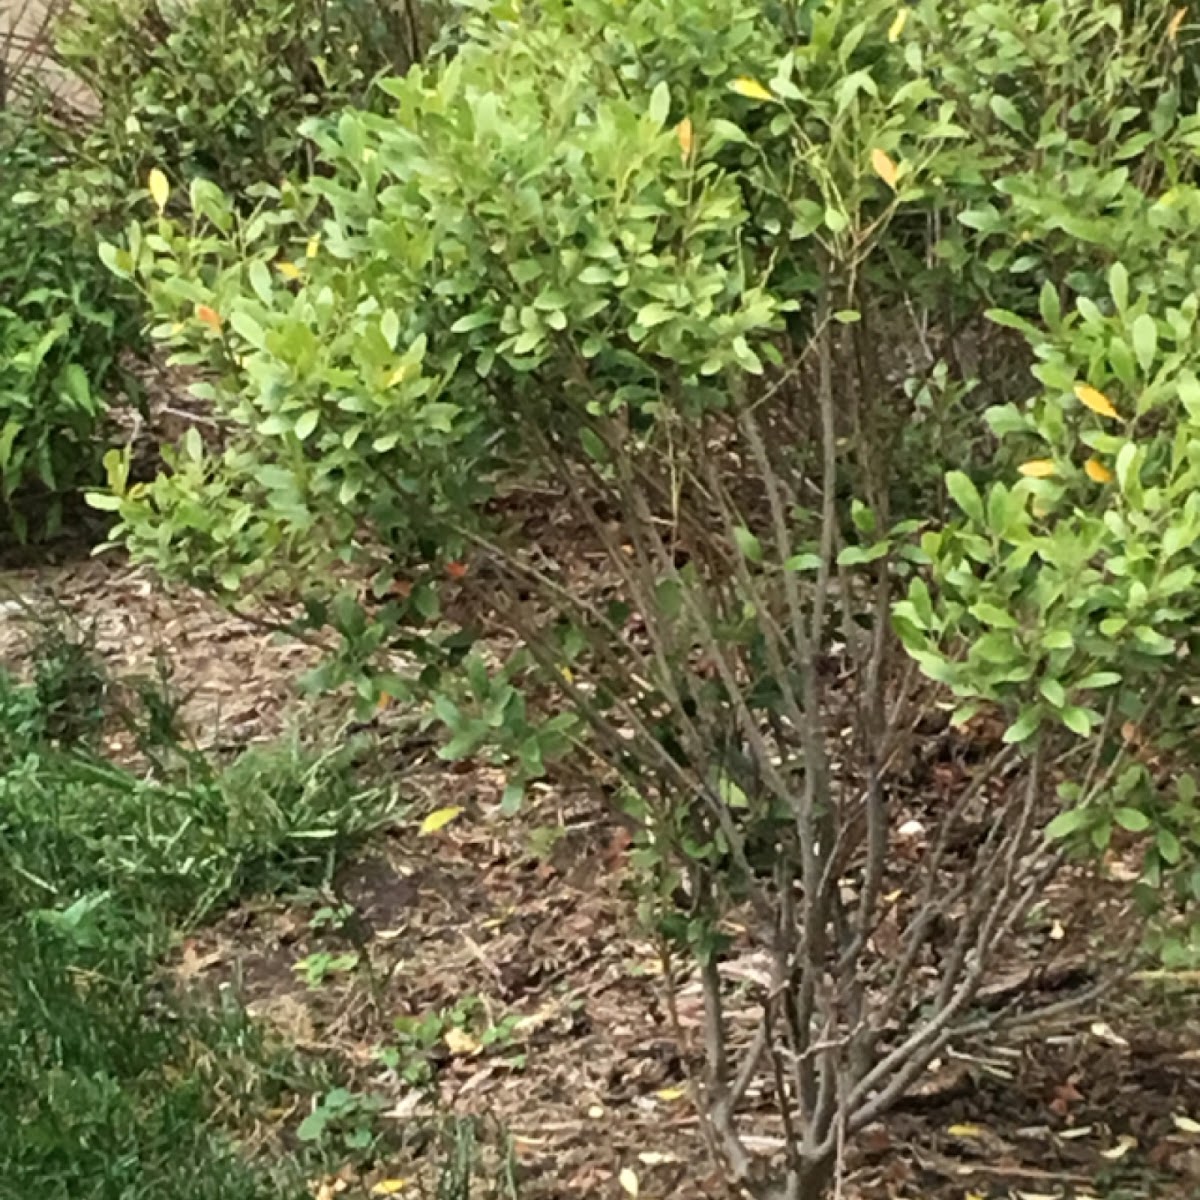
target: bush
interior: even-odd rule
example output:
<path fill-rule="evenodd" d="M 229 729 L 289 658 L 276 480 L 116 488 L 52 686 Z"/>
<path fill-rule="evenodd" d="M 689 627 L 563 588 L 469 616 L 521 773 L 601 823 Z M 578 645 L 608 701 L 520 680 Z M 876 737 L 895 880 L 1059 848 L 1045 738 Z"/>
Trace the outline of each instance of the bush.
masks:
<path fill-rule="evenodd" d="M 1166 798 L 1191 745 L 1190 549 L 1197 488 L 1191 407 L 1196 116 L 1179 108 L 1186 90 L 1178 22 L 1076 0 L 974 4 L 812 3 L 784 13 L 690 0 L 580 0 L 510 22 L 502 5 L 447 67 L 385 84 L 394 112 L 346 114 L 319 138 L 321 167 L 309 185 L 265 190 L 253 215 L 208 186 L 193 187 L 188 220 L 150 219 L 109 255 L 117 271 L 145 288 L 179 361 L 207 370 L 203 391 L 237 425 L 234 443 L 214 453 L 193 439 L 163 478 L 131 486 L 119 455 L 98 505 L 119 513 L 116 535 L 138 556 L 237 599 L 297 572 L 310 589 L 308 616 L 339 631 L 348 649 L 338 667 L 364 696 L 435 693 L 430 716 L 447 728 L 446 758 L 499 753 L 511 766 L 510 806 L 551 757 L 579 750 L 637 823 L 644 910 L 671 968 L 698 974 L 707 1007 L 699 1094 L 707 1129 L 739 1185 L 761 1197 L 811 1200 L 830 1188 L 844 1141 L 884 1113 L 948 1045 L 1030 1013 L 973 1008 L 988 972 L 1063 862 L 1062 837 L 1103 849 L 1117 824 L 1142 843 L 1149 891 L 1189 858 L 1195 810 L 1190 784 Z M 932 727 L 957 769 L 946 791 L 905 797 L 900 769 L 917 728 Z M 531 482 L 561 498 L 561 520 L 597 576 L 534 539 L 518 497 Z M 731 1037 L 724 963 L 753 951 L 758 1024 L 749 1044 Z M 754 1083 L 777 1107 L 787 1151 L 772 1161 L 743 1139 L 737 1110 Z M 514 636 L 520 650 L 499 668 L 441 613 L 441 598 Z M 903 478 L 908 462 L 955 453 L 934 467 L 961 516 L 940 529 L 938 495 Z M 921 434 L 931 388 L 946 398 L 937 425 L 998 410 L 959 443 Z M 384 651 L 403 649 L 425 668 L 407 680 L 390 675 Z M 369 597 L 338 593 L 336 563 L 370 581 Z M 669 33 L 658 56 L 647 29 Z M 1092 713 L 1092 691 L 1115 699 Z"/>
<path fill-rule="evenodd" d="M 429 8 L 408 0 L 208 0 L 167 4 L 154 0 L 77 0 L 58 34 L 60 59 L 88 89 L 100 111 L 85 146 L 87 156 L 130 186 L 157 167 L 175 179 L 209 178 L 237 192 L 264 179 L 275 182 L 296 171 L 307 172 L 312 155 L 301 133 L 305 120 L 369 101 L 373 82 L 380 73 L 402 73 L 423 55 L 429 33 Z"/>
<path fill-rule="evenodd" d="M 28 529 L 27 514 L 35 504 L 46 508 L 40 527 L 50 533 L 60 525 L 62 497 L 94 479 L 102 452 L 102 429 L 107 403 L 128 392 L 129 381 L 122 369 L 121 353 L 139 343 L 138 322 L 132 294 L 118 286 L 96 257 L 97 227 L 104 201 L 92 193 L 79 205 L 87 181 L 73 174 L 69 139 L 47 118 L 12 110 L 0 112 L 0 501 L 20 534 Z"/>

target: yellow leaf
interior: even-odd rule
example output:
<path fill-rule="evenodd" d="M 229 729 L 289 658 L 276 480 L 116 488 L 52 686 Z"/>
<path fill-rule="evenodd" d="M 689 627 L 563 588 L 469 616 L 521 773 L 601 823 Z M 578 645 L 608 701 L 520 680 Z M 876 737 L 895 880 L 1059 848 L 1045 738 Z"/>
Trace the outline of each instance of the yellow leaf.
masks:
<path fill-rule="evenodd" d="M 893 43 L 897 41 L 903 32 L 908 16 L 908 8 L 902 7 L 898 12 L 889 29 L 887 35 L 889 43 Z"/>
<path fill-rule="evenodd" d="M 740 77 L 731 82 L 730 87 L 739 94 L 747 98 L 764 101 L 771 101 L 775 99 L 773 93 L 765 86 L 753 79 L 745 77 Z"/>
<path fill-rule="evenodd" d="M 690 117 L 685 117 L 676 128 L 676 133 L 681 150 L 682 158 L 685 163 L 690 159 L 694 146 L 694 130 L 693 123 Z"/>
<path fill-rule="evenodd" d="M 453 1026 L 446 1030 L 443 1039 L 451 1054 L 458 1057 L 472 1056 L 478 1053 L 481 1048 L 480 1043 L 468 1032 L 460 1028 Z"/>
<path fill-rule="evenodd" d="M 1176 1115 L 1172 1117 L 1175 1125 L 1182 1132 L 1190 1134 L 1200 1134 L 1200 1122 L 1186 1116 Z"/>
<path fill-rule="evenodd" d="M 220 331 L 222 323 L 221 317 L 215 310 L 208 306 L 203 304 L 198 304 L 195 309 L 195 317 L 216 331 Z"/>
<path fill-rule="evenodd" d="M 683 1098 L 686 1094 L 686 1088 L 675 1086 L 661 1089 L 655 1094 L 659 1099 L 668 1102 L 672 1102 Z"/>
<path fill-rule="evenodd" d="M 370 1196 L 387 1196 L 396 1195 L 407 1188 L 407 1180 L 393 1178 L 381 1180 L 372 1187 L 370 1192 Z"/>
<path fill-rule="evenodd" d="M 423 821 L 420 827 L 420 833 L 425 836 L 438 832 L 457 818 L 462 813 L 462 808 L 457 806 L 450 806 L 435 811 L 427 816 Z"/>
<path fill-rule="evenodd" d="M 985 1130 L 980 1125 L 963 1123 L 949 1126 L 947 1132 L 950 1136 L 962 1138 L 979 1138 L 984 1134 Z"/>
<path fill-rule="evenodd" d="M 1028 461 L 1020 465 L 1018 469 L 1021 475 L 1033 478 L 1047 478 L 1053 476 L 1056 472 L 1056 467 L 1053 461 L 1048 459 L 1037 459 Z"/>
<path fill-rule="evenodd" d="M 1087 384 L 1077 384 L 1074 389 L 1074 394 L 1084 406 L 1100 415 L 1120 420 L 1120 415 L 1107 397 L 1101 392 Z"/>
<path fill-rule="evenodd" d="M 871 151 L 871 165 L 878 176 L 894 191 L 896 187 L 899 172 L 896 164 L 884 150 L 876 148 Z"/>
<path fill-rule="evenodd" d="M 1187 15 L 1187 6 L 1177 9 L 1167 27 L 1167 36 L 1169 41 L 1173 43 L 1176 39 L 1181 26 Z"/>
<path fill-rule="evenodd" d="M 154 168 L 149 172 L 148 181 L 148 190 L 160 214 L 164 211 L 170 192 L 170 186 L 166 176 L 159 168 Z"/>
<path fill-rule="evenodd" d="M 291 262 L 285 261 L 277 264 L 277 268 L 280 274 L 287 280 L 292 281 L 299 279 L 301 276 L 301 270 L 297 265 Z"/>
<path fill-rule="evenodd" d="M 306 248 L 306 257 L 309 259 L 315 258 L 320 246 L 320 235 L 313 235 L 308 241 Z"/>
<path fill-rule="evenodd" d="M 1085 472 L 1090 479 L 1101 484 L 1110 482 L 1113 477 L 1112 472 L 1095 458 L 1089 458 L 1084 465 Z"/>
<path fill-rule="evenodd" d="M 620 1171 L 618 1178 L 621 1187 L 628 1195 L 635 1198 L 639 1195 L 640 1187 L 637 1174 L 630 1168 L 626 1167 Z"/>

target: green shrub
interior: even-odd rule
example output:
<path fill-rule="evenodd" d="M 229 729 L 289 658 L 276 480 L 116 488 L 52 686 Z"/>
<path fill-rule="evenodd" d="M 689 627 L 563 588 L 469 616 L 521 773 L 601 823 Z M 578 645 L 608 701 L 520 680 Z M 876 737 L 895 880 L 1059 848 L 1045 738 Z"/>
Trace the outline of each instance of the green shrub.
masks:
<path fill-rule="evenodd" d="M 1180 31 L 1139 6 L 1024 0 L 987 4 L 804 3 L 784 12 L 690 0 L 580 0 L 520 15 L 498 4 L 448 65 L 385 84 L 397 107 L 387 114 L 348 113 L 317 137 L 321 167 L 307 185 L 265 189 L 252 215 L 208 185 L 193 187 L 189 217 L 141 222 L 108 257 L 155 304 L 161 335 L 236 429 L 231 443 L 211 452 L 193 438 L 159 480 L 133 485 L 118 454 L 99 506 L 119 513 L 116 537 L 140 557 L 235 600 L 292 574 L 310 589 L 308 616 L 344 638 L 339 670 L 367 701 L 408 688 L 448 732 L 444 757 L 496 754 L 511 767 L 510 806 L 553 755 L 580 751 L 635 823 L 643 909 L 670 966 L 685 957 L 706 1000 L 703 1117 L 739 1185 L 769 1200 L 812 1200 L 829 1190 L 843 1141 L 877 1119 L 951 1043 L 1014 1015 L 972 1010 L 989 968 L 1064 862 L 1056 837 L 1104 848 L 1114 823 L 1140 838 L 1152 892 L 1169 865 L 1190 893 L 1195 789 L 1132 767 L 1140 739 L 1166 737 L 1173 770 L 1194 755 L 1191 553 L 1199 484 L 1192 417 L 1197 114 L 1186 112 Z M 946 794 L 906 796 L 901 771 L 914 731 L 949 704 L 942 684 L 1004 723 L 1006 740 L 945 732 L 956 775 Z M 757 1036 L 732 1040 L 722 971 L 737 929 L 756 953 Z M 535 538 L 518 498 L 530 485 L 561 498 L 560 518 L 602 578 Z M 789 1144 L 781 1161 L 747 1147 L 734 1114 L 755 1081 L 776 1107 Z M 445 596 L 519 647 L 506 662 L 441 613 Z M 941 531 L 928 481 L 955 466 L 944 487 L 964 518 Z M 336 563 L 372 581 L 371 598 L 338 592 Z M 958 440 L 938 433 L 987 405 L 998 412 Z M 383 651 L 404 651 L 422 670 L 397 680 Z M 1089 693 L 1128 696 L 1093 713 Z M 901 655 L 892 621 L 927 681 Z"/>
<path fill-rule="evenodd" d="M 154 167 L 176 179 L 209 178 L 236 192 L 262 181 L 276 182 L 294 171 L 308 172 L 312 153 L 301 131 L 306 120 L 369 101 L 373 80 L 381 73 L 403 73 L 425 50 L 431 6 L 391 0 L 198 0 L 171 4 L 154 0 L 78 0 L 59 30 L 58 47 L 63 63 L 87 86 L 99 111 L 87 140 L 86 155 L 130 186 L 143 181 Z"/>
<path fill-rule="evenodd" d="M 103 195 L 92 192 L 86 178 L 74 172 L 69 139 L 47 119 L 26 112 L 0 112 L 0 497 L 7 517 L 22 534 L 28 529 L 28 513 L 40 509 L 35 524 L 52 533 L 61 521 L 61 500 L 67 493 L 93 481 L 104 447 L 103 425 L 107 404 L 127 391 L 130 384 L 120 361 L 125 349 L 139 345 L 138 320 L 132 294 L 116 285 L 97 257 L 97 223 L 102 227 Z"/>

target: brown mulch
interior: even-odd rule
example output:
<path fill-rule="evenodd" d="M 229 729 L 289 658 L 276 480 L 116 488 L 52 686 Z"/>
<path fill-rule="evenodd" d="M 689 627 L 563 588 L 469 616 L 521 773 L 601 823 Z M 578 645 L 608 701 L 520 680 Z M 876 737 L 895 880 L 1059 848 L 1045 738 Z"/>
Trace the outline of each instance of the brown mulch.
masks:
<path fill-rule="evenodd" d="M 282 639 L 245 620 L 230 615 L 196 589 L 164 586 L 148 568 L 133 567 L 115 555 L 97 558 L 75 558 L 51 567 L 11 569 L 0 573 L 0 664 L 19 667 L 43 624 L 54 625 L 93 643 L 113 679 L 156 678 L 164 665 L 169 669 L 170 686 L 182 702 L 181 715 L 191 736 L 200 747 L 239 746 L 277 736 L 297 707 L 297 679 L 314 660 L 314 651 L 301 643 Z M 119 757 L 128 752 L 129 735 L 114 729 L 107 750 Z"/>
<path fill-rule="evenodd" d="M 544 787 L 515 821 L 499 814 L 500 778 L 487 768 L 458 768 L 418 757 L 399 783 L 415 814 L 341 869 L 326 897 L 250 900 L 186 942 L 172 967 L 179 985 L 202 996 L 228 984 L 264 1025 L 304 1052 L 338 1057 L 361 1087 L 387 1098 L 383 1121 L 400 1125 L 428 1109 L 431 1089 L 444 1109 L 496 1118 L 510 1132 L 527 1199 L 628 1196 L 632 1174 L 643 1197 L 728 1197 L 687 1102 L 683 1065 L 659 998 L 657 955 L 636 924 L 624 832 L 591 796 Z M 1056 1030 L 1002 1042 L 983 1040 L 936 1064 L 911 1100 L 861 1139 L 847 1161 L 842 1200 L 1065 1200 L 1200 1197 L 1200 1019 L 1194 981 L 1143 982 Z M 273 737 L 303 710 L 296 683 L 314 653 L 221 611 L 197 592 L 164 586 L 115 557 L 5 573 L 0 579 L 0 662 L 18 662 L 31 635 L 27 615 L 61 611 L 94 633 L 97 648 L 118 676 L 154 673 L 159 653 L 168 653 L 192 733 L 202 746 L 240 745 Z M 1104 895 L 1066 885 L 1051 893 L 1027 937 L 1029 947 L 1053 945 L 1063 963 L 1086 952 L 1107 907 Z M 416 1086 L 379 1061 L 377 1050 L 398 1044 L 395 1019 L 447 1011 L 469 997 L 474 1011 L 460 1038 L 443 1037 L 427 1052 L 433 1089 Z M 310 989 L 294 966 L 319 951 L 359 953 L 359 967 Z M 422 1169 L 417 1161 L 380 1161 L 339 1195 L 362 1196 L 381 1178 L 409 1178 Z M 314 929 L 310 922 L 318 907 L 349 904 L 354 916 L 343 930 Z M 436 834 L 419 834 L 419 817 L 452 804 L 464 811 Z M 300 1098 L 263 1137 L 290 1136 L 307 1110 Z M 746 1126 L 768 1146 L 777 1135 L 768 1112 L 748 1116 Z M 697 1030 L 700 1013 L 685 985 L 680 1014 L 685 1030 Z M 1026 986 L 1028 973 L 1019 955 L 1012 964 L 1013 987 Z M 485 1046 L 484 1032 L 510 1019 L 511 1032 Z"/>

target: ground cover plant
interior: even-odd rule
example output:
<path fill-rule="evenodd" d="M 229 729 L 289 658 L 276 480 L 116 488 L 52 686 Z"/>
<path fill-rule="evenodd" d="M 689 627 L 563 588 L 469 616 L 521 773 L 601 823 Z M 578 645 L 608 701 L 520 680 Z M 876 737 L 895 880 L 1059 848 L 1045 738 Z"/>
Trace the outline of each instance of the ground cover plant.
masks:
<path fill-rule="evenodd" d="M 192 430 L 153 481 L 132 480 L 128 454 L 108 455 L 109 488 L 92 496 L 132 556 L 246 609 L 303 593 L 305 617 L 287 628 L 341 639 L 315 682 L 352 688 L 365 717 L 399 700 L 444 734 L 442 756 L 502 764 L 509 812 L 552 766 L 601 792 L 631 828 L 639 908 L 658 949 L 668 1010 L 709 1147 L 735 1185 L 755 1196 L 813 1200 L 838 1189 L 848 1147 L 964 1039 L 1083 1005 L 1153 953 L 1171 968 L 1194 963 L 1199 882 L 1194 770 L 1197 495 L 1195 56 L 1187 9 L 1045 0 L 901 6 L 872 0 L 763 6 L 684 0 L 479 7 L 450 60 L 380 84 L 387 102 L 308 129 L 316 150 L 306 179 L 222 188 L 204 172 L 151 175 L 140 218 L 103 252 L 117 278 L 142 290 L 162 341 L 223 425 L 212 445 Z M 1095 950 L 1067 988 L 996 988 L 997 969 L 1062 871 L 1093 872 L 1097 890 L 1119 869 L 1126 942 Z M 679 995 L 699 986 L 699 1031 L 679 1018 Z M 457 806 L 433 815 L 429 834 L 460 816 Z"/>

